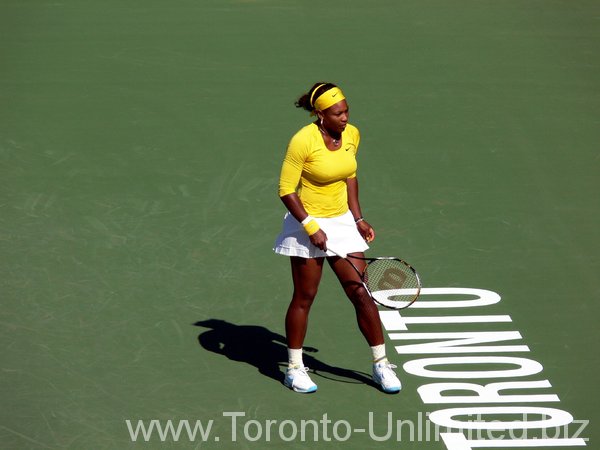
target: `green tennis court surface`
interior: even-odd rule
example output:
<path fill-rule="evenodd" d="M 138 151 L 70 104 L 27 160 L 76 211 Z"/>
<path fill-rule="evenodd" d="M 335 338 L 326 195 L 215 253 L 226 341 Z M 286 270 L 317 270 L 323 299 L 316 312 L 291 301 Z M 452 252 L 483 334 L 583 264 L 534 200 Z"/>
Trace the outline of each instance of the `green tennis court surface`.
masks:
<path fill-rule="evenodd" d="M 430 450 L 480 448 L 463 441 L 505 437 L 515 447 L 518 438 L 574 439 L 557 448 L 575 448 L 576 438 L 588 438 L 586 449 L 598 448 L 599 284 L 600 3 L 592 1 L 334 1 L 321 3 L 283 0 L 82 1 L 6 0 L 0 3 L 0 210 L 1 280 L 0 449 L 282 448 L 394 448 Z M 378 232 L 371 254 L 397 254 L 418 267 L 427 288 L 477 289 L 499 302 L 460 308 L 415 308 L 386 318 L 386 348 L 405 386 L 399 395 L 384 395 L 370 384 L 370 352 L 358 331 L 352 309 L 330 272 L 326 273 L 311 316 L 306 361 L 320 390 L 309 397 L 295 394 L 281 385 L 285 352 L 283 318 L 292 291 L 288 261 L 270 250 L 285 210 L 276 195 L 279 170 L 287 139 L 310 118 L 292 106 L 296 97 L 320 79 L 340 84 L 350 101 L 353 122 L 362 132 L 359 166 L 363 211 Z M 482 431 L 435 438 L 434 421 L 483 425 Z M 478 300 L 478 295 L 425 295 L 419 302 Z M 471 386 L 506 383 L 476 394 Z M 448 323 L 450 316 L 479 316 Z M 502 421 L 510 430 L 491 429 Z"/>

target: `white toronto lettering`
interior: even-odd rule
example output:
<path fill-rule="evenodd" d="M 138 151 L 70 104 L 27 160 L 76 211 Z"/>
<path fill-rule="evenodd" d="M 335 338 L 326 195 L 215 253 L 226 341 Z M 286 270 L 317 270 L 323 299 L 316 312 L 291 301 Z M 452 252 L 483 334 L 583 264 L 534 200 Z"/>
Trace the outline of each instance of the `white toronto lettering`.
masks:
<path fill-rule="evenodd" d="M 496 378 L 519 377 L 537 374 L 543 370 L 542 365 L 534 360 L 524 358 L 512 357 L 490 356 L 463 356 L 459 357 L 451 357 L 427 358 L 409 361 L 403 365 L 404 370 L 409 373 L 418 376 L 430 378 Z M 515 369 L 499 370 L 461 371 L 440 371 L 425 369 L 429 366 L 440 365 L 476 365 L 494 364 L 509 364 L 519 367 Z"/>
<path fill-rule="evenodd" d="M 483 343 L 522 339 L 521 333 L 514 331 L 498 331 L 494 332 L 457 332 L 435 333 L 392 333 L 388 336 L 393 340 L 447 339 L 452 340 L 407 345 L 395 346 L 397 353 L 402 354 L 412 354 L 451 353 L 475 353 L 488 352 L 492 353 L 503 352 L 529 352 L 529 347 L 525 345 L 501 346 L 477 346 L 473 347 L 459 346 L 459 344 L 469 345 Z"/>
<path fill-rule="evenodd" d="M 458 429 L 486 429 L 497 430 L 520 429 L 546 429 L 570 424 L 573 420 L 573 416 L 567 412 L 559 409 L 542 407 L 534 407 L 500 406 L 498 407 L 479 407 L 451 408 L 432 412 L 429 417 L 432 422 L 443 427 Z M 459 416 L 472 416 L 474 415 L 478 416 L 489 415 L 520 415 L 524 420 L 501 421 L 499 420 L 489 421 L 455 420 L 454 417 Z M 541 420 L 526 420 L 529 415 L 539 415 L 545 418 Z"/>
<path fill-rule="evenodd" d="M 429 419 L 438 427 L 442 426 L 448 429 L 469 430 L 469 439 L 462 433 L 443 433 L 441 437 L 448 450 L 471 450 L 481 448 L 516 448 L 585 446 L 586 439 L 578 437 L 589 421 L 575 421 L 570 413 L 560 409 L 534 406 L 479 406 L 483 403 L 527 403 L 560 402 L 559 396 L 551 393 L 514 393 L 515 390 L 543 389 L 552 387 L 548 380 L 532 381 L 508 381 L 483 384 L 460 382 L 429 383 L 418 387 L 417 391 L 425 404 L 476 404 L 472 407 L 442 409 L 429 414 Z M 392 341 L 435 341 L 411 343 L 394 346 L 397 354 L 430 354 L 505 353 L 530 352 L 528 345 L 479 345 L 523 339 L 519 331 L 469 331 L 413 332 L 411 327 L 421 325 L 456 324 L 509 323 L 513 320 L 507 315 L 471 315 L 409 316 L 416 309 L 474 308 L 496 304 L 502 299 L 496 292 L 480 289 L 458 288 L 424 288 L 421 292 L 421 298 L 406 311 L 380 311 L 381 320 Z M 526 358 L 487 355 L 423 358 L 405 362 L 403 368 L 408 373 L 423 378 L 457 379 L 516 378 L 539 374 L 544 368 L 538 361 Z M 374 293 L 376 299 L 387 300 L 399 294 L 393 290 L 382 290 Z M 541 429 L 542 437 L 527 438 L 526 432 L 516 437 L 515 430 L 525 431 L 529 429 Z M 472 430 L 486 430 L 488 438 L 471 439 Z M 569 437 L 569 425 L 582 423 L 575 436 Z M 488 420 L 466 420 L 473 416 L 486 416 Z M 501 430 L 509 430 L 509 440 Z M 427 296 L 438 296 L 438 300 L 430 300 Z M 520 420 L 514 420 L 514 415 L 520 415 Z M 399 432 L 404 424 L 398 423 Z M 514 391 L 507 395 L 501 391 Z M 498 416 L 504 417 L 504 421 L 498 420 Z"/>
<path fill-rule="evenodd" d="M 398 311 L 380 311 L 380 315 L 383 326 L 388 331 L 407 331 L 407 324 L 458 324 L 481 323 L 495 323 L 512 322 L 511 316 L 505 315 L 470 315 L 448 316 L 415 316 L 417 317 L 404 316 Z"/>
<path fill-rule="evenodd" d="M 508 440 L 504 439 L 488 440 L 472 440 L 468 439 L 461 433 L 440 433 L 447 450 L 472 450 L 478 448 L 525 448 L 548 447 L 561 447 L 586 446 L 584 439 L 573 439 L 569 438 L 559 439 L 524 439 Z"/>
<path fill-rule="evenodd" d="M 504 395 L 499 392 L 502 390 L 507 390 L 541 388 L 548 388 L 552 386 L 548 380 L 540 381 L 502 382 L 483 385 L 471 383 L 433 383 L 420 386 L 417 390 L 422 400 L 425 404 L 438 403 L 491 403 L 544 402 L 559 402 L 558 396 L 554 394 L 546 394 Z M 475 395 L 441 395 L 445 391 L 470 391 L 475 393 Z"/>
<path fill-rule="evenodd" d="M 459 308 L 485 306 L 497 303 L 502 299 L 496 292 L 481 289 L 461 288 L 423 288 L 420 293 L 419 300 L 409 307 L 413 309 L 426 308 Z M 398 294 L 398 290 L 382 290 L 373 292 L 373 296 L 379 301 L 386 303 L 393 297 Z M 453 295 L 460 296 L 461 299 L 455 300 L 429 301 L 424 298 L 430 295 Z M 477 298 L 463 300 L 464 296 L 472 296 Z"/>

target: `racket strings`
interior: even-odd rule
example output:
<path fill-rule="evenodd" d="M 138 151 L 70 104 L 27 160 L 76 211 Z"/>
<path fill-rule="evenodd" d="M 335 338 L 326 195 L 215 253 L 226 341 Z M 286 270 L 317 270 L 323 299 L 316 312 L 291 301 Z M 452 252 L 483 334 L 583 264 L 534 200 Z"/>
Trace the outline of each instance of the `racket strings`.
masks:
<path fill-rule="evenodd" d="M 406 264 L 399 260 L 393 259 L 383 259 L 370 262 L 365 271 L 364 279 L 368 287 L 372 292 L 377 291 L 400 289 L 415 289 L 419 287 L 419 281 L 413 270 Z"/>

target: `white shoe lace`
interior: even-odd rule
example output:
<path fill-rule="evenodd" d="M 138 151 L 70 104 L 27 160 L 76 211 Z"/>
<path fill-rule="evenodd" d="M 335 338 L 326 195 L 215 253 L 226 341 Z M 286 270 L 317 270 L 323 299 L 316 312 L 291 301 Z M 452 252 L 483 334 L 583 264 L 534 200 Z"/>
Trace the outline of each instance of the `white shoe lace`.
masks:
<path fill-rule="evenodd" d="M 288 374 L 292 380 L 292 384 L 301 388 L 307 388 L 313 386 L 314 384 L 308 375 L 309 367 L 303 366 L 300 367 L 288 369 Z"/>
<path fill-rule="evenodd" d="M 376 366 L 378 375 L 382 382 L 389 381 L 395 382 L 397 380 L 399 381 L 393 369 L 397 369 L 397 366 L 389 362 L 384 363 L 386 364 L 378 365 Z"/>
<path fill-rule="evenodd" d="M 308 375 L 309 367 L 303 366 L 299 367 L 290 369 L 290 374 L 293 374 L 294 376 L 298 376 L 304 379 L 304 378 L 308 378 L 310 381 L 310 379 Z"/>
<path fill-rule="evenodd" d="M 392 371 L 395 377 L 395 373 L 392 370 L 397 368 L 397 366 L 393 364 L 388 362 L 384 367 L 383 365 L 383 369 L 387 369 L 388 371 Z"/>

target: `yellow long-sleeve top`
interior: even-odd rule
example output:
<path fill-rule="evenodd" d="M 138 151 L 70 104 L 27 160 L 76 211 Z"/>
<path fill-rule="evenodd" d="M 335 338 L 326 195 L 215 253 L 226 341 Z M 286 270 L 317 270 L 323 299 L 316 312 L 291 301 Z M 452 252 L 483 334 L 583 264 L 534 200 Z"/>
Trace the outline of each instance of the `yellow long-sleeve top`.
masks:
<path fill-rule="evenodd" d="M 348 124 L 342 134 L 342 146 L 338 149 L 333 151 L 326 148 L 320 129 L 313 123 L 299 130 L 290 140 L 282 166 L 279 184 L 279 193 L 280 197 L 296 192 L 308 214 L 317 217 L 333 217 L 341 215 L 348 211 L 348 203 L 346 179 L 355 177 L 357 168 L 356 156 L 360 140 L 360 134 L 357 128 Z"/>

